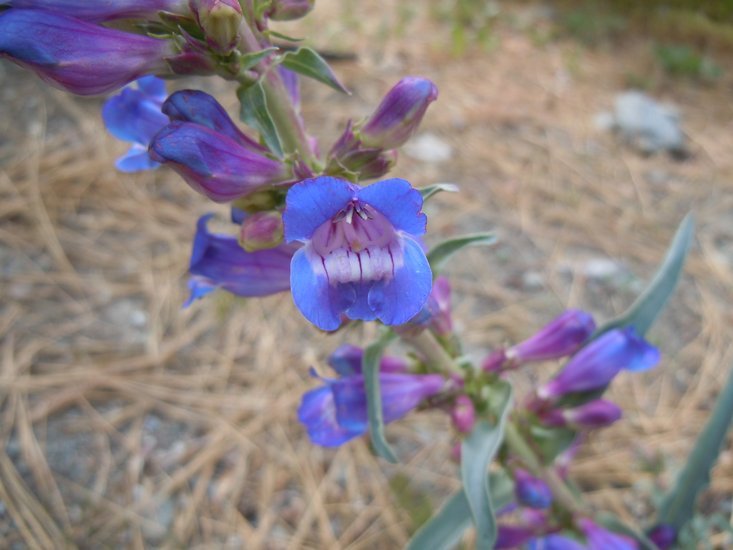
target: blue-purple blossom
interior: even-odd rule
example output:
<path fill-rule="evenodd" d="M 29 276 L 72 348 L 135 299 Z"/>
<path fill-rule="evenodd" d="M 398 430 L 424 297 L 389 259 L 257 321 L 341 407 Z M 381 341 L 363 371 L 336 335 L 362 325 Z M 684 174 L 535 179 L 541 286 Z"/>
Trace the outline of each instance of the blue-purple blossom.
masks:
<path fill-rule="evenodd" d="M 336 349 L 328 358 L 328 364 L 333 370 L 343 377 L 361 373 L 362 363 L 364 352 L 362 348 L 348 344 L 343 344 Z M 408 371 L 408 363 L 403 358 L 389 355 L 383 355 L 380 361 L 380 373 L 404 373 Z"/>
<path fill-rule="evenodd" d="M 20 9 L 39 9 L 58 12 L 60 14 L 85 20 L 99 22 L 125 18 L 147 17 L 156 15 L 160 11 L 179 13 L 186 13 L 188 5 L 188 0 L 0 0 L 0 6 L 7 6 Z"/>
<path fill-rule="evenodd" d="M 551 507 L 553 496 L 550 488 L 545 481 L 540 478 L 534 476 L 525 470 L 518 468 L 514 471 L 515 487 L 515 494 L 519 503 L 524 506 L 535 509 L 543 509 Z"/>
<path fill-rule="evenodd" d="M 400 325 L 411 319 L 425 304 L 432 287 L 432 274 L 423 249 L 414 238 L 425 233 L 426 217 L 421 211 L 423 198 L 407 181 L 400 179 L 385 180 L 363 188 L 332 177 L 319 177 L 300 182 L 289 190 L 283 216 L 286 242 L 301 241 L 305 246 L 294 255 L 291 267 L 291 287 L 295 304 L 307 319 L 323 330 L 336 330 L 341 324 L 343 315 L 348 318 L 369 321 L 378 319 L 387 325 Z"/>
<path fill-rule="evenodd" d="M 335 447 L 368 432 L 367 401 L 364 384 L 364 378 L 361 372 L 361 361 L 353 362 L 340 357 L 330 362 L 338 366 L 340 377 L 335 379 L 321 378 L 325 385 L 305 393 L 298 411 L 299 421 L 306 426 L 309 437 L 313 443 L 327 447 Z M 419 375 L 397 372 L 379 372 L 383 419 L 386 424 L 402 418 L 415 408 L 425 399 L 440 392 L 445 384 L 445 379 L 440 375 Z M 357 369 L 350 373 L 351 368 Z"/>
<path fill-rule="evenodd" d="M 530 338 L 506 350 L 506 359 L 518 364 L 536 361 L 542 361 L 560 358 L 572 354 L 591 336 L 595 329 L 595 323 L 591 315 L 583 311 L 571 309 L 565 311 Z"/>
<path fill-rule="evenodd" d="M 598 525 L 588 518 L 582 518 L 577 522 L 587 540 L 587 549 L 592 550 L 600 549 L 607 550 L 638 550 L 638 545 L 634 540 L 627 536 L 612 532 Z"/>
<path fill-rule="evenodd" d="M 632 326 L 627 328 L 608 331 L 576 353 L 558 375 L 538 390 L 538 396 L 544 400 L 554 399 L 569 393 L 588 391 L 603 388 L 608 385 L 621 370 L 642 371 L 653 367 L 660 359 L 659 351 L 638 335 Z"/>
<path fill-rule="evenodd" d="M 274 184 L 285 182 L 290 176 L 288 169 L 282 162 L 268 157 L 259 150 L 244 146 L 227 135 L 197 123 L 173 121 L 162 129 L 154 138 L 150 145 L 151 158 L 172 168 L 195 190 L 218 202 L 230 201 L 245 196 Z"/>
<path fill-rule="evenodd" d="M 208 231 L 207 224 L 212 215 L 201 216 L 198 222 L 189 268 L 190 277 L 189 282 L 190 296 L 185 305 L 186 306 L 216 289 L 221 288 L 239 296 L 251 297 L 268 295 L 287 290 L 290 285 L 290 264 L 295 248 L 290 245 L 281 245 L 275 248 L 250 253 L 243 250 L 238 243 L 236 237 L 224 234 L 215 234 Z"/>
<path fill-rule="evenodd" d="M 44 80 L 52 85 L 80 95 L 92 95 L 112 91 L 146 74 L 167 71 L 164 58 L 173 54 L 172 45 L 168 41 L 121 31 L 45 10 L 12 8 L 0 13 L 0 57 L 6 57 L 12 61 L 35 72 Z"/>
<path fill-rule="evenodd" d="M 438 96 L 438 90 L 433 82 L 421 77 L 409 76 L 400 80 L 386 95 L 376 110 L 364 123 L 358 130 L 357 134 L 365 147 L 371 147 L 381 149 L 394 149 L 405 143 L 417 129 L 428 107 Z"/>
<path fill-rule="evenodd" d="M 232 120 L 222 105 L 212 96 L 202 91 L 196 90 L 180 90 L 170 95 L 165 101 L 161 109 L 164 114 L 168 116 L 171 121 L 188 122 L 198 124 L 230 138 L 246 149 L 264 154 L 269 151 L 252 138 L 242 132 Z"/>
<path fill-rule="evenodd" d="M 576 539 L 560 534 L 552 534 L 532 540 L 527 546 L 528 550 L 601 550 L 599 549 L 592 549 L 583 544 Z"/>
<path fill-rule="evenodd" d="M 558 421 L 545 422 L 551 425 L 567 425 L 579 428 L 599 428 L 606 427 L 614 423 L 621 418 L 623 412 L 621 408 L 613 402 L 602 399 L 597 399 L 573 408 L 558 411 L 562 420 Z"/>
<path fill-rule="evenodd" d="M 155 134 L 168 123 L 168 118 L 160 111 L 166 96 L 165 82 L 154 76 L 146 76 L 137 80 L 134 86 L 125 87 L 120 93 L 108 99 L 102 107 L 102 115 L 107 130 L 116 138 L 133 144 L 126 154 L 117 159 L 115 166 L 122 172 L 135 172 L 157 168 L 159 164 L 151 159 L 148 153 L 148 147 Z"/>

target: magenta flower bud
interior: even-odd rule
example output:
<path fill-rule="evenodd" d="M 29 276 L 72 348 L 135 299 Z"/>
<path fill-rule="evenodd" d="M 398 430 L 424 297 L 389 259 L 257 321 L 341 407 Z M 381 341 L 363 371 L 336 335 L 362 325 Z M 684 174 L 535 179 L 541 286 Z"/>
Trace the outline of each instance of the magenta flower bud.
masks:
<path fill-rule="evenodd" d="M 608 426 L 614 423 L 622 417 L 622 409 L 614 403 L 608 400 L 598 399 L 575 408 L 564 410 L 562 414 L 567 424 L 571 426 L 582 428 L 599 428 Z"/>
<path fill-rule="evenodd" d="M 490 372 L 501 372 L 507 362 L 506 354 L 506 350 L 502 349 L 497 349 L 499 350 L 494 351 L 487 357 L 483 361 L 481 367 L 483 371 Z"/>
<path fill-rule="evenodd" d="M 376 110 L 364 123 L 357 133 L 364 146 L 382 149 L 394 149 L 405 143 L 417 129 L 430 103 L 436 100 L 438 96 L 438 91 L 434 83 L 427 79 L 419 77 L 406 77 L 401 80 L 389 91 Z"/>
<path fill-rule="evenodd" d="M 591 336 L 595 329 L 595 323 L 590 314 L 580 310 L 571 310 L 566 311 L 556 318 L 530 338 L 510 348 L 506 352 L 507 358 L 517 365 L 529 362 L 551 360 L 572 354 Z"/>
<path fill-rule="evenodd" d="M 642 371 L 653 367 L 660 359 L 659 351 L 637 335 L 632 326 L 625 329 L 615 329 L 605 333 L 577 352 L 555 378 L 537 390 L 539 398 L 546 400 L 553 400 L 568 393 L 581 392 L 605 388 L 621 370 Z"/>
<path fill-rule="evenodd" d="M 168 71 L 164 58 L 173 53 L 171 44 L 167 41 L 124 32 L 48 11 L 13 8 L 0 13 L 0 55 L 35 72 L 44 80 L 52 85 L 80 95 L 100 94 L 119 88 L 145 74 Z"/>
<path fill-rule="evenodd" d="M 528 472 L 518 467 L 514 472 L 515 486 L 515 494 L 519 503 L 524 506 L 535 509 L 543 509 L 551 507 L 553 496 L 550 488 L 544 480 L 533 476 Z"/>
<path fill-rule="evenodd" d="M 673 526 L 664 524 L 660 524 L 651 529 L 647 534 L 647 537 L 661 550 L 669 550 L 675 543 L 677 539 L 677 532 Z"/>
<path fill-rule="evenodd" d="M 266 211 L 262 212 L 258 212 L 246 217 L 242 224 L 239 243 L 248 252 L 252 252 L 276 247 L 283 241 L 283 225 L 281 212 L 276 211 Z"/>
<path fill-rule="evenodd" d="M 238 0 L 192 0 L 191 5 L 199 25 L 203 31 L 208 44 L 219 53 L 228 53 L 234 48 L 237 42 L 239 28 L 243 18 L 241 7 Z"/>
<path fill-rule="evenodd" d="M 267 17 L 273 20 L 282 21 L 298 19 L 303 17 L 313 9 L 315 0 L 273 0 L 270 7 L 267 12 Z"/>
<path fill-rule="evenodd" d="M 188 0 L 50 0 L 0 0 L 0 6 L 8 6 L 19 9 L 38 9 L 56 12 L 63 15 L 94 22 L 100 22 L 126 18 L 146 18 L 155 16 L 160 11 L 176 13 L 187 13 Z"/>
<path fill-rule="evenodd" d="M 454 428 L 461 433 L 468 433 L 472 430 L 475 423 L 475 408 L 472 400 L 466 395 L 459 395 L 456 399 L 452 410 L 451 411 L 451 418 Z"/>
<path fill-rule="evenodd" d="M 248 195 L 273 184 L 286 181 L 290 176 L 285 165 L 262 154 L 244 147 L 226 135 L 197 124 L 175 121 L 164 128 L 154 137 L 150 147 L 150 155 L 153 160 L 168 165 L 181 175 L 192 188 L 217 202 L 224 202 Z"/>

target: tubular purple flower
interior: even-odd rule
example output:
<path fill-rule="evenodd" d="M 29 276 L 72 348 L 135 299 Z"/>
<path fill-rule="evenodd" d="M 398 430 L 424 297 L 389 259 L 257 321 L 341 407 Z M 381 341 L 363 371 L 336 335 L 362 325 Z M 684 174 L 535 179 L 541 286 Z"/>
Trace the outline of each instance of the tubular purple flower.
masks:
<path fill-rule="evenodd" d="M 164 58 L 173 53 L 172 45 L 167 41 L 124 32 L 48 11 L 10 8 L 0 14 L 0 55 L 37 73 L 42 79 L 55 86 L 80 95 L 90 95 L 104 93 L 118 88 L 147 73 L 168 72 Z"/>
<path fill-rule="evenodd" d="M 344 376 L 335 380 L 323 379 L 324 386 L 310 391 L 304 394 L 298 413 L 299 421 L 305 425 L 312 443 L 327 447 L 335 447 L 366 433 L 368 428 L 367 404 L 363 376 L 358 374 Z M 417 375 L 398 373 L 379 373 L 384 423 L 388 423 L 400 419 L 418 406 L 424 399 L 440 392 L 446 381 L 441 375 Z"/>
<path fill-rule="evenodd" d="M 268 158 L 259 152 L 244 147 L 228 136 L 205 127 L 198 124 L 174 121 L 160 131 L 154 138 L 150 146 L 150 155 L 152 159 L 171 167 L 195 190 L 218 202 L 224 202 L 248 195 L 265 187 L 286 181 L 290 176 L 286 167 L 282 162 Z"/>
<path fill-rule="evenodd" d="M 588 547 L 576 540 L 567 536 L 558 534 L 551 534 L 546 536 L 530 541 L 528 545 L 528 550 L 595 550 Z"/>
<path fill-rule="evenodd" d="M 163 11 L 182 14 L 188 11 L 188 0 L 0 0 L 0 6 L 8 6 L 19 9 L 39 9 L 57 12 L 61 14 L 89 21 L 100 22 L 124 18 L 143 18 L 155 16 L 158 12 Z"/>
<path fill-rule="evenodd" d="M 623 411 L 619 406 L 609 400 L 598 399 L 574 408 L 561 411 L 566 425 L 581 428 L 597 428 L 606 427 L 614 423 L 621 418 Z"/>
<path fill-rule="evenodd" d="M 451 412 L 451 420 L 454 427 L 459 433 L 468 433 L 472 430 L 475 423 L 475 409 L 472 399 L 466 395 L 459 395 L 456 399 Z"/>
<path fill-rule="evenodd" d="M 673 547 L 677 539 L 677 532 L 675 528 L 670 525 L 660 524 L 648 531 L 647 536 L 658 548 L 660 550 L 668 550 Z"/>
<path fill-rule="evenodd" d="M 554 379 L 538 389 L 537 394 L 541 399 L 551 400 L 570 393 L 593 390 L 606 387 L 621 370 L 640 371 L 653 367 L 660 359 L 659 351 L 637 335 L 632 326 L 624 329 L 615 329 L 605 333 L 575 354 L 568 363 Z"/>
<path fill-rule="evenodd" d="M 584 342 L 591 336 L 595 329 L 595 323 L 591 315 L 583 311 L 570 309 L 566 311 L 556 318 L 530 338 L 506 350 L 507 359 L 518 365 L 523 363 L 555 359 L 569 355 L 577 351 Z"/>
<path fill-rule="evenodd" d="M 399 179 L 386 180 L 361 188 L 339 179 L 328 177 L 320 177 L 299 182 L 288 191 L 284 216 L 286 242 L 300 241 L 306 245 L 294 255 L 291 270 L 291 286 L 295 304 L 307 319 L 323 330 L 335 330 L 341 325 L 343 313 L 347 318 L 368 321 L 378 319 L 388 325 L 400 325 L 410 320 L 425 305 L 432 286 L 432 273 L 422 248 L 414 238 L 425 233 L 426 217 L 421 211 L 422 197 L 407 181 Z"/>
<path fill-rule="evenodd" d="M 543 509 L 551 507 L 553 496 L 550 488 L 544 480 L 533 476 L 525 470 L 518 468 L 514 471 L 515 487 L 515 494 L 519 503 L 524 506 L 535 509 Z"/>
<path fill-rule="evenodd" d="M 634 540 L 626 536 L 612 532 L 598 525 L 590 519 L 582 518 L 577 522 L 587 539 L 587 545 L 589 549 L 618 550 L 638 550 L 638 545 Z"/>
<path fill-rule="evenodd" d="M 231 119 L 224 108 L 214 97 L 202 91 L 196 90 L 182 90 L 174 93 L 163 103 L 162 112 L 168 116 L 171 121 L 190 122 L 203 126 L 229 137 L 243 147 L 252 151 L 264 153 L 269 151 L 252 138 L 243 133 Z"/>
<path fill-rule="evenodd" d="M 190 296 L 185 306 L 215 290 L 221 288 L 239 296 L 252 297 L 264 296 L 288 290 L 290 285 L 290 261 L 296 249 L 291 245 L 282 245 L 272 249 L 249 253 L 242 249 L 234 236 L 209 233 L 206 222 L 214 215 L 209 214 L 201 217 L 198 221 L 190 262 L 189 272 L 191 276 L 189 282 Z"/>
<path fill-rule="evenodd" d="M 167 124 L 168 119 L 161 111 L 161 106 L 166 96 L 165 82 L 153 76 L 146 76 L 136 81 L 136 87 L 127 86 L 119 94 L 107 99 L 102 108 L 102 115 L 107 130 L 116 138 L 133 144 L 127 153 L 116 161 L 116 168 L 123 172 L 134 172 L 157 168 L 159 164 L 151 159 L 148 153 L 148 146 L 154 135 Z"/>
<path fill-rule="evenodd" d="M 498 550 L 511 549 L 520 548 L 536 535 L 536 529 L 530 527 L 511 525 L 499 525 L 497 532 L 497 536 L 493 549 Z"/>
<path fill-rule="evenodd" d="M 365 146 L 383 149 L 394 149 L 405 143 L 417 129 L 430 103 L 436 100 L 438 96 L 437 87 L 430 80 L 420 77 L 410 76 L 402 79 L 388 92 L 376 110 L 364 123 L 358 130 L 357 134 Z"/>
<path fill-rule="evenodd" d="M 348 376 L 361 373 L 364 352 L 363 348 L 347 344 L 339 346 L 329 357 L 328 363 L 331 368 L 341 376 Z M 408 364 L 403 358 L 387 355 L 383 355 L 380 361 L 380 372 L 385 373 L 406 373 L 408 370 Z"/>

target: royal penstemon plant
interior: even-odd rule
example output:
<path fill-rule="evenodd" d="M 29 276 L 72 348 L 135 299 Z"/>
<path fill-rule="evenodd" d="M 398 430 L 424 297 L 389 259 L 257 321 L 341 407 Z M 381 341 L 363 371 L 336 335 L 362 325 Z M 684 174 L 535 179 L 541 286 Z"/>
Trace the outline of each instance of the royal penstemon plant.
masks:
<path fill-rule="evenodd" d="M 439 91 L 429 79 L 408 76 L 396 83 L 368 118 L 348 122 L 336 142 L 324 149 L 308 133 L 300 113 L 299 77 L 305 76 L 346 92 L 321 55 L 307 47 L 278 48 L 271 39 L 290 40 L 269 28 L 269 21 L 301 18 L 313 8 L 313 0 L 0 0 L 0 55 L 30 69 L 52 85 L 83 96 L 117 91 L 103 106 L 102 115 L 109 132 L 132 145 L 116 165 L 123 173 L 171 167 L 195 190 L 211 200 L 231 205 L 231 233 L 210 233 L 207 215 L 198 220 L 191 253 L 188 305 L 217 289 L 249 298 L 290 291 L 295 306 L 309 322 L 324 331 L 335 331 L 354 322 L 375 322 L 381 326 L 378 340 L 364 347 L 343 345 L 331 353 L 327 362 L 333 373 L 326 377 L 311 369 L 320 385 L 304 394 L 297 415 L 313 444 L 335 448 L 369 433 L 374 451 L 389 462 L 398 460 L 384 435 L 384 426 L 418 410 L 437 409 L 449 414 L 458 444 L 454 450 L 463 486 L 408 544 L 412 549 L 450 548 L 473 524 L 477 548 L 593 549 L 670 548 L 692 513 L 695 497 L 704 486 L 733 412 L 733 384 L 721 394 L 721 400 L 677 484 L 664 501 L 657 522 L 638 530 L 588 508 L 568 475 L 568 466 L 589 432 L 618 422 L 623 411 L 603 394 L 621 371 L 639 372 L 656 366 L 661 353 L 644 338 L 677 283 L 692 235 L 691 219 L 684 220 L 655 279 L 624 315 L 599 326 L 588 312 L 569 309 L 522 342 L 493 350 L 479 365 L 465 359 L 451 316 L 451 285 L 440 273 L 464 246 L 493 243 L 491 233 L 454 237 L 426 250 L 424 239 L 428 221 L 422 205 L 440 191 L 456 191 L 453 186 L 440 184 L 418 189 L 404 179 L 383 179 L 397 160 L 397 151 L 413 134 Z M 168 95 L 164 79 L 194 74 L 216 76 L 238 83 L 241 128 L 213 96 L 188 88 Z M 515 396 L 507 372 L 547 362 L 563 366 L 527 396 Z M 387 355 L 386 349 L 398 339 L 415 351 L 409 359 Z"/>

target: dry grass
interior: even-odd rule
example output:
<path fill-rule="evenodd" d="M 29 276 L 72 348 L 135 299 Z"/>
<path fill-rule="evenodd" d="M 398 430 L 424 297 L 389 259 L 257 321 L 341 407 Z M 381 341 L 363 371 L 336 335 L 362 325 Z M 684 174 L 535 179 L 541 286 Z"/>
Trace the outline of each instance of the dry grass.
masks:
<path fill-rule="evenodd" d="M 294 415 L 301 393 L 311 385 L 306 367 L 319 365 L 338 341 L 362 342 L 361 332 L 329 338 L 308 327 L 285 296 L 244 303 L 215 297 L 182 312 L 186 263 L 196 215 L 214 209 L 169 172 L 124 177 L 110 168 L 122 147 L 104 133 L 97 114 L 98 102 L 70 99 L 3 63 L 0 111 L 0 340 L 0 429 L 4 448 L 0 453 L 0 533 L 7 546 L 38 548 L 97 547 L 395 548 L 406 542 L 411 528 L 407 513 L 396 506 L 387 479 L 401 472 L 436 501 L 456 487 L 445 418 L 435 412 L 389 427 L 387 436 L 396 443 L 403 463 L 390 468 L 372 457 L 362 440 L 332 452 L 310 446 Z M 469 351 L 478 357 L 490 347 L 523 338 L 565 306 L 586 307 L 603 318 L 622 309 L 653 270 L 681 216 L 693 209 L 699 222 L 696 243 L 680 292 L 652 335 L 665 354 L 664 364 L 651 374 L 620 379 L 612 394 L 628 411 L 625 421 L 595 437 L 572 471 L 595 503 L 632 520 L 649 512 L 641 491 L 653 478 L 639 468 L 639 457 L 660 454 L 675 462 L 687 452 L 733 359 L 730 337 L 733 274 L 733 160 L 730 128 L 733 112 L 725 87 L 702 89 L 684 83 L 657 90 L 680 106 L 695 156 L 683 164 L 661 157 L 641 158 L 592 129 L 592 114 L 609 106 L 629 70 L 644 69 L 643 44 L 627 44 L 622 52 L 587 52 L 568 42 L 535 47 L 525 33 L 501 25 L 497 49 L 487 54 L 475 48 L 458 60 L 447 55 L 448 28 L 418 13 L 396 33 L 397 3 L 322 3 L 302 33 L 318 36 L 317 43 L 357 52 L 359 61 L 336 68 L 356 94 L 348 99 L 311 84 L 305 85 L 306 116 L 322 137 L 333 138 L 347 117 L 363 114 L 400 75 L 421 73 L 436 80 L 442 93 L 424 128 L 454 146 L 454 159 L 442 164 L 421 163 L 404 156 L 397 173 L 420 185 L 440 180 L 461 183 L 463 194 L 436 199 L 429 207 L 432 236 L 495 227 L 503 243 L 492 251 L 470 250 L 450 272 L 455 282 L 456 314 Z M 733 455 L 726 449 L 715 473 L 710 500 L 728 499 L 733 489 Z M 600 280 L 583 273 L 589 259 L 610 258 L 621 264 L 621 280 Z"/>

